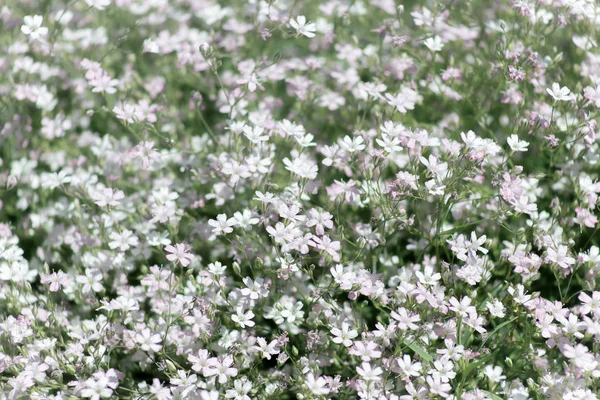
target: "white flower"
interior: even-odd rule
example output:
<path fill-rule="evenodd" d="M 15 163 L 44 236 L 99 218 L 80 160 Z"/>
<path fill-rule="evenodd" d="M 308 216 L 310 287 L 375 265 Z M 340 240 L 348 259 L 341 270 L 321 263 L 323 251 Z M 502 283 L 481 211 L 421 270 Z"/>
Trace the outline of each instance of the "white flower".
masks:
<path fill-rule="evenodd" d="M 366 145 L 364 144 L 364 140 L 362 136 L 358 136 L 351 138 L 346 135 L 340 143 L 340 146 L 346 150 L 349 153 L 359 152 L 365 149 Z"/>
<path fill-rule="evenodd" d="M 568 251 L 568 247 L 564 245 L 559 245 L 556 250 L 550 247 L 547 250 L 546 262 L 555 263 L 560 267 L 564 269 L 568 269 L 572 265 L 576 263 L 575 259 L 569 256 Z"/>
<path fill-rule="evenodd" d="M 549 88 L 546 89 L 547 93 L 551 96 L 552 96 L 554 100 L 559 101 L 567 101 L 571 99 L 572 97 L 570 90 L 566 87 L 561 88 L 559 83 L 555 82 L 554 82 L 551 89 Z"/>
<path fill-rule="evenodd" d="M 124 192 L 120 190 L 115 190 L 111 188 L 102 188 L 98 190 L 91 193 L 90 197 L 96 202 L 94 203 L 101 207 L 114 206 L 118 206 L 121 200 L 125 198 Z"/>
<path fill-rule="evenodd" d="M 269 137 L 267 134 L 264 134 L 264 128 L 260 127 L 255 127 L 245 126 L 243 129 L 243 133 L 250 142 L 254 144 L 259 144 L 260 142 L 264 142 L 268 141 Z"/>
<path fill-rule="evenodd" d="M 132 231 L 125 229 L 122 233 L 116 232 L 112 232 L 108 237 L 113 240 L 109 242 L 108 245 L 111 249 L 118 249 L 122 252 L 127 251 L 131 246 L 136 247 L 139 243 L 139 239 L 134 235 Z"/>
<path fill-rule="evenodd" d="M 584 36 L 574 35 L 572 38 L 573 43 L 578 47 L 586 51 L 591 49 L 597 46 L 597 44 L 593 37 L 589 36 Z"/>
<path fill-rule="evenodd" d="M 378 145 L 382 147 L 385 152 L 390 153 L 400 152 L 403 148 L 400 146 L 401 142 L 398 138 L 388 134 L 382 132 L 382 138 L 375 140 Z"/>
<path fill-rule="evenodd" d="M 98 10 L 104 10 L 104 8 L 110 5 L 111 1 L 112 0 L 85 0 L 85 1 L 89 7 L 92 7 L 97 9 Z"/>
<path fill-rule="evenodd" d="M 143 47 L 143 52 L 159 54 L 160 50 L 158 43 L 154 40 L 149 38 L 144 40 L 142 47 Z"/>
<path fill-rule="evenodd" d="M 216 220 L 212 219 L 208 220 L 208 224 L 213 227 L 212 232 L 216 235 L 227 234 L 233 232 L 232 226 L 237 226 L 237 221 L 233 218 L 227 218 L 226 214 L 219 214 Z"/>
<path fill-rule="evenodd" d="M 162 348 L 162 340 L 160 334 L 153 334 L 151 330 L 146 328 L 140 332 L 136 333 L 135 338 L 136 343 L 139 345 L 141 350 L 145 352 L 159 352 Z"/>
<path fill-rule="evenodd" d="M 437 184 L 436 180 L 432 179 L 426 182 L 425 181 L 425 185 L 431 195 L 443 195 L 446 187 L 445 185 L 441 185 Z"/>
<path fill-rule="evenodd" d="M 234 360 L 232 356 L 227 355 L 220 361 L 215 360 L 209 363 L 203 370 L 203 374 L 205 377 L 216 376 L 218 377 L 218 382 L 221 384 L 225 384 L 229 377 L 234 377 L 238 375 L 238 370 L 231 366 L 234 364 Z"/>
<path fill-rule="evenodd" d="M 255 324 L 253 320 L 252 322 L 252 318 L 256 315 L 251 311 L 248 311 L 244 313 L 243 309 L 240 307 L 237 308 L 237 313 L 231 316 L 231 319 L 243 329 L 247 326 L 252 328 Z"/>
<path fill-rule="evenodd" d="M 42 187 L 52 189 L 54 189 L 60 186 L 71 182 L 71 176 L 64 170 L 62 170 L 57 173 L 42 173 Z"/>
<path fill-rule="evenodd" d="M 194 258 L 194 256 L 191 252 L 191 247 L 184 243 L 178 243 L 173 246 L 169 245 L 165 247 L 165 250 L 170 253 L 165 257 L 170 261 L 175 262 L 179 262 L 185 267 L 189 265 Z"/>
<path fill-rule="evenodd" d="M 267 297 L 269 293 L 268 289 L 264 287 L 264 279 L 259 277 L 254 280 L 250 277 L 246 277 L 242 280 L 246 287 L 241 289 L 240 291 L 243 296 L 246 296 L 253 300 L 257 300 L 260 297 Z"/>
<path fill-rule="evenodd" d="M 360 367 L 356 367 L 356 370 L 363 380 L 368 381 L 378 381 L 382 380 L 380 375 L 384 372 L 381 368 L 377 366 L 374 369 L 368 362 L 363 362 Z"/>
<path fill-rule="evenodd" d="M 346 347 L 350 347 L 353 343 L 352 339 L 356 338 L 358 336 L 358 332 L 354 329 L 350 329 L 350 325 L 346 322 L 343 322 L 340 329 L 336 327 L 332 328 L 331 332 L 334 337 L 332 340 L 333 342 L 338 344 L 342 344 Z"/>
<path fill-rule="evenodd" d="M 314 373 L 309 373 L 306 377 L 305 386 L 315 395 L 326 395 L 331 391 L 327 386 L 327 381 L 322 377 L 315 378 Z"/>
<path fill-rule="evenodd" d="M 415 91 L 411 89 L 405 88 L 399 93 L 395 95 L 389 94 L 391 93 L 386 93 L 385 97 L 388 104 L 396 108 L 400 113 L 405 113 L 409 110 L 413 110 L 416 102 L 420 100 L 419 94 Z"/>
<path fill-rule="evenodd" d="M 32 16 L 25 16 L 23 20 L 24 24 L 21 27 L 21 32 L 29 36 L 32 40 L 36 40 L 42 36 L 46 36 L 48 33 L 48 27 L 42 27 L 43 20 L 43 16 L 37 15 Z"/>
<path fill-rule="evenodd" d="M 81 392 L 81 396 L 84 397 L 90 398 L 94 400 L 102 398 L 106 398 L 111 397 L 113 392 L 108 386 L 108 381 L 104 379 L 97 380 L 92 378 L 88 378 L 84 383 L 85 386 Z"/>
<path fill-rule="evenodd" d="M 37 95 L 36 102 L 36 107 L 42 110 L 48 111 L 52 111 L 59 101 L 54 97 L 53 93 L 49 91 L 46 85 L 44 85 L 39 88 Z"/>
<path fill-rule="evenodd" d="M 519 140 L 519 139 L 518 135 L 514 134 L 512 134 L 508 139 L 507 137 L 507 142 L 511 149 L 516 152 L 523 152 L 527 151 L 528 146 L 529 142 Z"/>
<path fill-rule="evenodd" d="M 261 356 L 269 360 L 273 357 L 270 356 L 281 353 L 279 347 L 278 349 L 278 344 L 277 340 L 272 340 L 269 344 L 265 339 L 261 337 L 257 337 L 257 345 L 252 348 L 255 351 L 261 353 Z"/>
<path fill-rule="evenodd" d="M 512 202 L 513 205 L 516 211 L 520 213 L 525 213 L 530 215 L 536 211 L 537 211 L 537 205 L 534 203 L 530 203 L 529 200 L 528 196 L 524 195 L 523 195 L 519 197 L 519 198 Z"/>
<path fill-rule="evenodd" d="M 7 282 L 10 281 L 17 283 L 25 282 L 26 281 L 30 282 L 34 280 L 37 275 L 37 270 L 30 270 L 27 260 L 19 260 L 21 261 L 5 262 L 0 263 L 0 280 Z"/>
<path fill-rule="evenodd" d="M 253 217 L 252 212 L 248 209 L 246 209 L 241 212 L 235 212 L 233 218 L 238 226 L 246 230 L 251 230 L 253 225 L 259 224 L 259 218 Z"/>
<path fill-rule="evenodd" d="M 301 178 L 311 179 L 311 180 L 316 178 L 318 173 L 318 166 L 303 158 L 294 158 L 292 161 L 288 158 L 284 158 L 283 162 L 285 165 L 287 170 L 297 175 Z"/>
<path fill-rule="evenodd" d="M 104 290 L 102 283 L 103 278 L 101 272 L 95 269 L 88 269 L 85 271 L 85 275 L 79 275 L 75 278 L 77 282 L 83 285 L 81 290 L 84 294 L 92 291 L 96 292 L 100 292 Z"/>
<path fill-rule="evenodd" d="M 246 377 L 242 379 L 238 379 L 234 381 L 234 389 L 230 389 L 226 391 L 225 398 L 232 398 L 235 400 L 250 400 L 250 397 L 246 395 L 252 388 L 252 382 L 248 381 Z"/>
<path fill-rule="evenodd" d="M 486 306 L 491 315 L 498 318 L 503 318 L 505 315 L 505 308 L 501 302 L 495 299 L 492 303 L 488 302 L 487 301 Z"/>
<path fill-rule="evenodd" d="M 442 42 L 440 37 L 436 35 L 436 36 L 429 38 L 424 41 L 424 45 L 430 50 L 433 52 L 437 52 L 442 50 L 444 46 L 444 43 Z"/>
<path fill-rule="evenodd" d="M 296 18 L 296 20 L 290 20 L 290 25 L 296 30 L 298 34 L 311 38 L 315 36 L 316 29 L 316 25 L 314 23 L 310 22 L 307 23 L 305 16 L 301 15 Z"/>
<path fill-rule="evenodd" d="M 497 383 L 505 379 L 507 377 L 503 375 L 502 374 L 503 370 L 500 366 L 496 366 L 488 365 L 484 367 L 484 374 L 492 381 Z"/>

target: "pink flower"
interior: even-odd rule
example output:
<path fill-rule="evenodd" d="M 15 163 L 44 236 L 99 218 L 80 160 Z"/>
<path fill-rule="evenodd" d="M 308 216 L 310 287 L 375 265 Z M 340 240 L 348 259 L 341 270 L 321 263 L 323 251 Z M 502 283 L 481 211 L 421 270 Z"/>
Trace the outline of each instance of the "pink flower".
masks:
<path fill-rule="evenodd" d="M 316 233 L 319 235 L 323 235 L 325 232 L 325 228 L 329 229 L 333 229 L 333 220 L 332 222 L 333 215 L 326 211 L 320 212 L 314 208 L 309 211 L 310 219 L 306 222 L 306 226 L 309 227 L 315 226 Z"/>
<path fill-rule="evenodd" d="M 71 281 L 69 279 L 68 275 L 62 271 L 58 271 L 48 275 L 41 275 L 41 282 L 44 284 L 49 284 L 49 291 L 54 292 L 60 291 L 61 287 L 65 287 L 70 286 Z"/>
<path fill-rule="evenodd" d="M 213 359 L 215 361 L 209 363 L 203 370 L 203 374 L 205 377 L 216 376 L 218 377 L 218 382 L 221 384 L 225 384 L 229 377 L 234 377 L 238 375 L 238 370 L 232 367 L 234 361 L 233 356 L 227 355 L 220 361 Z"/>
<path fill-rule="evenodd" d="M 120 190 L 115 190 L 111 188 L 103 188 L 94 192 L 90 195 L 97 205 L 101 207 L 112 206 L 110 207 L 118 206 L 121 200 L 125 198 L 124 192 Z"/>
<path fill-rule="evenodd" d="M 338 252 L 341 247 L 340 241 L 332 241 L 330 237 L 326 235 L 324 235 L 321 240 L 317 235 L 312 238 L 315 243 L 317 248 L 326 252 L 332 257 L 334 261 L 339 262 L 340 260 L 340 256 Z"/>
<path fill-rule="evenodd" d="M 93 79 L 89 81 L 89 85 L 93 87 L 92 92 L 97 93 L 102 93 L 113 94 L 117 91 L 115 88 L 119 83 L 119 81 L 111 78 L 108 74 L 104 73 L 97 76 Z"/>
<path fill-rule="evenodd" d="M 598 222 L 598 218 L 591 213 L 588 209 L 581 208 L 580 206 L 575 209 L 576 215 L 575 222 L 582 226 L 585 226 L 593 229 Z"/>
<path fill-rule="evenodd" d="M 161 155 L 154 148 L 154 141 L 142 141 L 135 147 L 131 153 L 131 158 L 140 160 L 143 169 L 150 169 L 151 165 L 156 162 L 160 161 Z"/>
<path fill-rule="evenodd" d="M 414 323 L 420 321 L 420 316 L 417 314 L 409 314 L 406 308 L 400 307 L 397 312 L 393 311 L 391 313 L 392 318 L 398 321 L 398 328 L 404 331 L 409 330 L 414 330 L 418 329 L 418 325 Z"/>
<path fill-rule="evenodd" d="M 560 245 L 555 249 L 549 247 L 547 251 L 546 262 L 549 263 L 555 263 L 560 267 L 564 269 L 569 269 L 571 265 L 575 264 L 576 260 L 568 255 L 568 250 L 567 246 Z"/>
<path fill-rule="evenodd" d="M 166 257 L 169 261 L 176 262 L 180 262 L 182 266 L 187 267 L 195 257 L 191 252 L 191 249 L 189 245 L 184 243 L 179 243 L 174 245 L 169 245 L 165 247 L 165 250 L 170 253 Z"/>

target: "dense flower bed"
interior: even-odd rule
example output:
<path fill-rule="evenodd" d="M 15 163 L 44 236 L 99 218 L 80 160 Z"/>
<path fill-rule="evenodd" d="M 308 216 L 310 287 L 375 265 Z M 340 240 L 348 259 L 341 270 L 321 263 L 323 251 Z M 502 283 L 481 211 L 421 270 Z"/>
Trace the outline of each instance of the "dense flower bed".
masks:
<path fill-rule="evenodd" d="M 319 399 L 594 400 L 600 390 L 600 260 L 599 205 L 600 7 L 595 0 L 64 0 L 4 0 L 0 12 L 0 399 Z"/>

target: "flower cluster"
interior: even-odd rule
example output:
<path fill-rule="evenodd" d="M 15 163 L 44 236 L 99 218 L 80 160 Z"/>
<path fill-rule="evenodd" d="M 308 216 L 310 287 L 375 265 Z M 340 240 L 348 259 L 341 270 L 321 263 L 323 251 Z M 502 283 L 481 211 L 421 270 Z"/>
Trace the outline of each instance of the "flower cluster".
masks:
<path fill-rule="evenodd" d="M 59 1 L 6 0 L 0 10 L 0 399 L 216 399 L 511 400 L 543 399 L 595 400 L 600 394 L 600 135 L 596 135 L 600 113 L 600 5 L 594 0 L 425 1 L 363 0 L 111 0 Z"/>

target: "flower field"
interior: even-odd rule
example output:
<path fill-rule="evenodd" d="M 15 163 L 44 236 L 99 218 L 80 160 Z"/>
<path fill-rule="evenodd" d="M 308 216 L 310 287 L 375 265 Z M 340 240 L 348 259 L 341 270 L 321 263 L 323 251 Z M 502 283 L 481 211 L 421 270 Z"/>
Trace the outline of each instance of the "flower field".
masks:
<path fill-rule="evenodd" d="M 600 2 L 585 0 L 3 0 L 0 9 L 0 400 L 24 399 L 377 400 L 596 400 L 600 393 L 600 126 Z"/>

